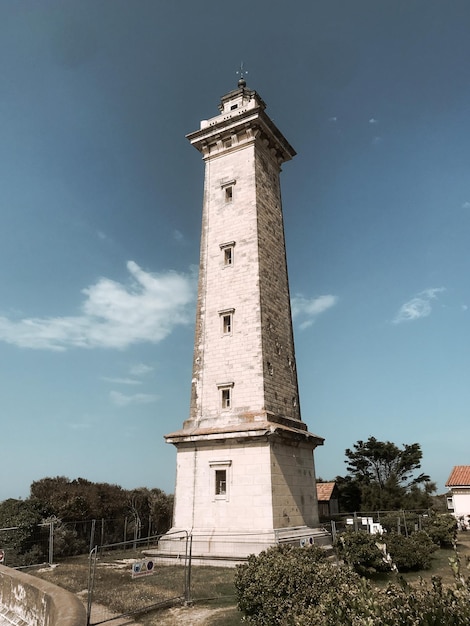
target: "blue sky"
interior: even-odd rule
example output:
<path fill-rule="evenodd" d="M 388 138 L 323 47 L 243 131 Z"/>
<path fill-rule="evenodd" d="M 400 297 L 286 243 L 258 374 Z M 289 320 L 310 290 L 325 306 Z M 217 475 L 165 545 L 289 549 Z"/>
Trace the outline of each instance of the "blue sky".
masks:
<path fill-rule="evenodd" d="M 174 491 L 175 449 L 164 443 L 163 435 L 180 427 L 188 416 L 204 164 L 184 136 L 216 113 L 220 97 L 236 86 L 236 70 L 244 60 L 248 83 L 267 103 L 267 112 L 296 149 L 297 157 L 283 167 L 282 188 L 302 418 L 326 443 L 316 451 L 317 474 L 326 479 L 345 473 L 344 449 L 370 436 L 400 444 L 420 442 L 423 452 L 422 468 L 442 489 L 454 464 L 469 464 L 470 350 L 470 177 L 470 82 L 468 78 L 470 6 L 469 1 L 331 0 L 240 0 L 236 6 L 212 0 L 56 0 L 0 1 L 0 288 L 0 413 L 2 440 L 0 499 L 28 496 L 32 481 L 58 475 L 119 484 L 127 488 L 145 486 Z"/>

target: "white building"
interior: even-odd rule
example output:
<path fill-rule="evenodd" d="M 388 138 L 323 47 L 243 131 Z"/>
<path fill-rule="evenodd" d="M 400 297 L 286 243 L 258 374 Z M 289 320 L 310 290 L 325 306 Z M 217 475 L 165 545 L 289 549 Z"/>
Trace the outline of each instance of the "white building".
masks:
<path fill-rule="evenodd" d="M 181 429 L 166 436 L 166 440 L 177 447 L 177 470 L 173 529 L 193 533 L 193 556 L 204 558 L 243 558 L 279 541 L 314 539 L 318 517 L 313 450 L 324 440 L 309 432 L 301 419 L 289 295 L 279 176 L 282 163 L 291 159 L 296 153 L 266 114 L 264 101 L 240 79 L 238 88 L 222 97 L 218 116 L 201 122 L 200 129 L 188 135 L 189 142 L 201 153 L 205 163 L 205 176 L 199 278 L 190 416 Z"/>
<path fill-rule="evenodd" d="M 450 496 L 447 497 L 448 508 L 461 523 L 470 529 L 470 465 L 465 466 L 454 466 L 454 467 L 445 485 L 450 489 Z"/>

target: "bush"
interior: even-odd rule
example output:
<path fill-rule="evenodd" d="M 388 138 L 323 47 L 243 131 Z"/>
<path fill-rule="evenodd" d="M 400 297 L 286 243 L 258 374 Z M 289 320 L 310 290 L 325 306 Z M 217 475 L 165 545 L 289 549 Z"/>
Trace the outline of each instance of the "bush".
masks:
<path fill-rule="evenodd" d="M 239 609 L 244 612 L 247 622 L 263 626 L 274 624 L 290 624 L 294 615 L 299 614 L 320 597 L 333 585 L 338 584 L 342 571 L 332 567 L 326 560 L 325 552 L 317 546 L 302 548 L 283 545 L 270 548 L 257 556 L 251 555 L 246 564 L 237 566 L 235 584 Z M 347 579 L 351 575 L 348 570 Z"/>
<path fill-rule="evenodd" d="M 431 585 L 421 580 L 416 586 L 391 584 L 385 589 L 373 588 L 369 582 L 344 565 L 336 566 L 325 560 L 321 553 L 310 548 L 274 547 L 256 556 L 251 556 L 247 564 L 237 567 L 235 583 L 237 591 L 239 609 L 245 613 L 244 622 L 258 626 L 394 626 L 401 625 L 440 626 L 467 626 L 470 622 L 470 581 L 462 579 L 458 565 L 455 572 L 456 582 L 452 587 L 444 588 L 439 578 L 433 578 Z"/>
<path fill-rule="evenodd" d="M 364 575 L 370 575 L 379 572 L 383 572 L 390 571 L 390 566 L 385 559 L 383 553 L 377 544 L 382 542 L 381 536 L 372 535 L 364 531 L 349 531 L 339 536 L 335 544 L 336 549 L 339 557 L 359 574 Z"/>
<path fill-rule="evenodd" d="M 391 533 L 384 536 L 383 539 L 393 562 L 400 572 L 411 571 L 417 571 L 430 568 L 432 555 L 438 548 L 433 542 L 427 533 L 423 531 L 418 531 L 408 537 L 395 533 Z"/>
<path fill-rule="evenodd" d="M 362 531 L 356 532 L 350 531 L 340 536 L 335 545 L 339 556 L 359 574 L 369 576 L 376 573 L 390 571 L 393 563 L 400 572 L 425 569 L 430 567 L 432 554 L 437 548 L 425 531 L 418 531 L 407 537 L 394 532 L 381 535 L 371 535 Z M 391 556 L 391 562 L 386 556 L 387 552 Z"/>
<path fill-rule="evenodd" d="M 435 514 L 423 519 L 423 528 L 428 534 L 436 545 L 440 547 L 452 547 L 457 537 L 457 520 L 450 514 Z"/>
<path fill-rule="evenodd" d="M 470 585 L 456 585 L 444 589 L 439 578 L 433 578 L 430 585 L 421 580 L 415 587 L 405 585 L 401 587 L 391 584 L 385 589 L 373 589 L 368 582 L 363 579 L 359 584 L 355 581 L 347 588 L 333 588 L 324 596 L 319 604 L 309 607 L 294 619 L 293 624 L 297 626 L 354 626 L 358 625 L 389 626 L 405 625 L 440 626 L 467 626 L 470 622 Z"/>

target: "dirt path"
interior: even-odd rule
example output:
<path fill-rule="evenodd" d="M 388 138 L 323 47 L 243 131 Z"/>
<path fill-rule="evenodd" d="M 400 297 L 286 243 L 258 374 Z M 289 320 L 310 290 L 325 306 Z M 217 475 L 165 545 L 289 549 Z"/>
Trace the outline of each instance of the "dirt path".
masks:
<path fill-rule="evenodd" d="M 221 608 L 213 609 L 205 607 L 190 607 L 175 607 L 159 614 L 158 619 L 159 620 L 154 622 L 160 626 L 205 626 L 208 620 L 217 614 L 227 611 L 227 608 Z"/>

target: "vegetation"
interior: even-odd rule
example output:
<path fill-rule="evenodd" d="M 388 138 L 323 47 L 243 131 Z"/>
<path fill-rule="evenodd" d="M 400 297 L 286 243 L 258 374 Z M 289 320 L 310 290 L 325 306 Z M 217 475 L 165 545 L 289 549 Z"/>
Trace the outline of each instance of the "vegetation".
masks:
<path fill-rule="evenodd" d="M 182 565 L 158 565 L 154 575 L 136 579 L 131 578 L 131 556 L 138 556 L 137 551 L 133 555 L 126 551 L 113 551 L 98 560 L 93 596 L 94 606 L 94 617 L 92 622 L 110 619 L 112 615 L 135 612 L 135 620 L 140 624 L 147 626 L 166 624 L 178 625 L 191 623 L 191 608 L 154 609 L 148 611 L 149 607 L 165 600 L 180 598 L 175 607 L 183 606 L 184 569 Z M 234 568 L 204 567 L 193 567 L 191 579 L 191 597 L 195 607 L 206 607 L 208 615 L 214 609 L 214 614 L 209 621 L 212 626 L 227 626 L 241 624 L 241 615 L 235 607 Z M 34 575 L 63 587 L 85 598 L 86 594 L 89 566 L 88 556 L 81 556 L 68 559 L 53 568 L 46 568 L 30 571 Z M 183 619 L 188 616 L 188 622 Z"/>
<path fill-rule="evenodd" d="M 432 495 L 436 489 L 435 483 L 431 482 L 429 476 L 423 473 L 415 476 L 415 472 L 421 467 L 422 452 L 419 443 L 404 444 L 402 448 L 391 442 L 382 442 L 371 436 L 367 441 L 359 441 L 345 451 L 348 474 L 344 477 L 338 476 L 336 480 L 340 493 L 340 503 L 343 511 L 369 511 L 407 509 L 424 509 L 432 506 Z"/>
<path fill-rule="evenodd" d="M 141 488 L 127 491 L 119 486 L 105 483 L 94 483 L 81 478 L 71 480 L 65 477 L 43 478 L 32 483 L 30 497 L 25 500 L 10 499 L 0 503 L 0 542 L 7 555 L 7 565 L 18 566 L 48 561 L 50 523 L 54 525 L 54 557 L 65 557 L 89 552 L 90 542 L 99 544 L 120 542 L 131 538 L 164 533 L 171 525 L 173 497 L 158 489 Z"/>
<path fill-rule="evenodd" d="M 323 553 L 319 555 L 319 565 L 334 574 L 330 587 L 322 585 L 320 594 L 315 594 L 317 604 L 309 606 L 297 614 L 294 608 L 295 620 L 288 611 L 277 621 L 269 622 L 274 626 L 310 626 L 331 624 L 335 626 L 366 624 L 390 626 L 403 625 L 457 626 L 467 623 L 464 610 L 468 610 L 468 583 L 464 573 L 465 555 L 470 555 L 470 533 L 461 532 L 458 538 L 459 557 L 454 551 L 446 548 L 433 553 L 431 569 L 397 575 L 390 571 L 368 581 L 363 580 L 346 566 L 340 566 L 341 574 L 336 578 L 338 568 L 325 561 Z M 239 573 L 230 568 L 193 567 L 191 583 L 194 607 L 140 613 L 135 620 L 145 626 L 179 626 L 196 622 L 195 616 L 205 608 L 206 626 L 237 626 L 242 623 L 261 624 L 253 613 L 242 622 L 240 612 L 236 610 L 234 578 L 238 578 Z M 98 562 L 99 602 L 117 613 L 122 606 L 127 611 L 142 605 L 142 600 L 150 597 L 154 601 L 170 592 L 179 593 L 181 586 L 181 573 L 174 567 L 160 567 L 154 576 L 133 580 L 121 565 L 130 555 L 126 552 Z M 300 554 L 301 561 L 296 582 L 297 561 L 292 553 L 289 557 L 289 569 L 290 583 L 282 583 L 279 589 L 273 585 L 274 570 L 281 576 L 284 566 L 276 556 L 252 558 L 248 565 L 262 561 L 266 567 L 251 569 L 252 579 L 244 569 L 245 585 L 249 585 L 252 602 L 257 602 L 256 591 L 257 585 L 263 595 L 262 612 L 265 604 L 279 603 L 286 607 L 304 594 L 309 594 L 314 585 L 304 575 L 309 570 L 310 548 L 292 548 Z M 36 572 L 37 575 L 76 592 L 86 589 L 88 562 L 85 557 L 74 557 L 56 567 Z M 272 593 L 264 594 L 265 569 Z M 455 616 L 450 614 L 450 604 L 455 607 Z M 290 553 L 290 548 L 280 548 L 281 557 L 286 550 Z M 285 593 L 290 593 L 293 597 L 287 603 Z M 269 609 L 273 615 L 281 615 L 274 608 Z M 117 574 L 112 567 L 113 558 L 116 565 Z M 453 568 L 449 567 L 449 557 Z"/>
<path fill-rule="evenodd" d="M 427 533 L 419 530 L 408 537 L 394 532 L 382 536 L 378 535 L 372 535 L 363 531 L 358 532 L 347 532 L 340 536 L 337 542 L 336 547 L 339 556 L 357 573 L 365 576 L 381 572 L 390 572 L 393 566 L 400 572 L 428 569 L 431 565 L 432 554 L 439 548 L 432 541 Z"/>
<path fill-rule="evenodd" d="M 378 588 L 354 571 L 347 565 L 335 565 L 321 557 L 309 548 L 276 547 L 249 559 L 247 564 L 238 567 L 235 583 L 239 607 L 245 613 L 245 622 L 260 626 L 351 626 L 359 624 L 373 624 L 377 626 L 415 625 L 438 626 L 464 626 L 470 622 L 470 580 L 461 574 L 458 558 L 453 561 L 455 578 L 453 584 L 445 587 L 439 577 L 433 577 L 429 584 L 421 580 L 416 585 L 409 585 L 401 578 L 383 588 Z M 356 533 L 369 537 L 366 533 Z M 416 532 L 415 541 L 420 536 Z"/>

